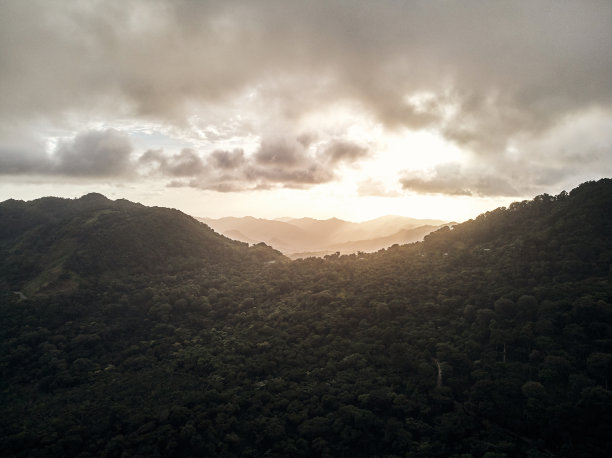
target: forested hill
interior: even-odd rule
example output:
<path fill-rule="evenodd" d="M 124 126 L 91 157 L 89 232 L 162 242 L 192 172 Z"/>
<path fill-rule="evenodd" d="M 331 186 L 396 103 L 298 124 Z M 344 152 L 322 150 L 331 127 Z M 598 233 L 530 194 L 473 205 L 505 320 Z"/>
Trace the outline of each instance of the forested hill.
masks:
<path fill-rule="evenodd" d="M 75 200 L 49 197 L 27 202 L 11 200 L 0 203 L 0 286 L 24 292 L 27 296 L 38 293 L 49 293 L 74 289 L 81 280 L 94 278 L 112 278 L 128 275 L 151 275 L 197 269 L 228 269 L 283 258 L 279 253 L 262 245 L 250 248 L 246 244 L 233 241 L 218 234 L 205 225 L 179 211 L 165 208 L 149 207 L 123 200 L 112 201 L 99 194 L 92 193 Z"/>
<path fill-rule="evenodd" d="M 147 231 L 166 217 L 142 227 L 121 216 L 107 239 L 87 238 L 86 222 L 109 217 L 103 210 L 64 219 L 75 226 L 58 246 L 52 243 L 52 234 L 62 234 L 58 210 L 51 216 L 32 209 L 31 224 L 13 218 L 18 208 L 38 203 L 2 203 L 2 249 L 19 262 L 1 264 L 10 277 L 3 284 L 18 282 L 30 287 L 58 264 L 67 279 L 78 279 L 72 288 L 38 289 L 40 293 L 25 297 L 3 288 L 0 295 L 0 453 L 4 456 L 173 456 L 180 457 L 305 456 L 504 458 L 508 457 L 612 457 L 612 180 L 599 180 L 555 196 L 541 196 L 481 215 L 477 219 L 429 235 L 424 241 L 371 253 L 287 261 L 262 245 L 249 251 L 245 245 L 229 242 L 177 212 L 142 207 L 142 219 L 159 212 L 177 217 L 182 230 Z M 121 240 L 123 224 L 139 226 L 137 235 L 166 243 L 163 254 L 173 262 L 141 266 L 131 260 L 147 250 Z M 119 237 L 112 262 L 84 261 L 78 250 L 93 254 L 113 243 Z M 30 265 L 18 257 L 26 251 L 41 267 L 33 278 Z M 202 249 L 179 239 L 192 230 Z M 103 205 L 119 206 L 140 207 L 119 201 Z M 58 224 L 56 232 L 36 229 Z M 184 254 L 194 259 L 181 265 Z"/>
<path fill-rule="evenodd" d="M 610 250 L 610 239 L 612 232 L 612 179 L 603 179 L 597 182 L 586 182 L 568 193 L 563 192 L 557 196 L 541 195 L 530 201 L 516 202 L 505 208 L 501 208 L 483 214 L 473 220 L 454 226 L 452 230 L 445 228 L 425 237 L 424 250 L 442 250 L 451 255 L 463 254 L 466 249 L 489 251 L 496 255 L 507 257 L 508 264 L 519 264 L 529 269 L 532 275 L 539 277 L 548 274 L 580 274 L 605 273 L 612 264 L 612 254 Z M 562 264 L 553 266 L 550 262 Z"/>

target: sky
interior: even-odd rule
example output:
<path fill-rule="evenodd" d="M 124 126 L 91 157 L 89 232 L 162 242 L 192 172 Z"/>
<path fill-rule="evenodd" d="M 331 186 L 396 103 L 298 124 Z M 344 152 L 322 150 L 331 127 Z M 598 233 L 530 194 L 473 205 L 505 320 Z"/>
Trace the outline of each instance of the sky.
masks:
<path fill-rule="evenodd" d="M 91 191 L 152 205 L 177 208 L 195 216 L 332 217 L 360 221 L 388 214 L 462 221 L 517 200 L 569 190 L 582 182 L 612 175 L 612 4 L 609 0 L 539 1 L 283 0 L 106 0 L 4 0 L 0 2 L 0 202 L 10 198 L 28 200 L 49 195 L 76 198 Z"/>

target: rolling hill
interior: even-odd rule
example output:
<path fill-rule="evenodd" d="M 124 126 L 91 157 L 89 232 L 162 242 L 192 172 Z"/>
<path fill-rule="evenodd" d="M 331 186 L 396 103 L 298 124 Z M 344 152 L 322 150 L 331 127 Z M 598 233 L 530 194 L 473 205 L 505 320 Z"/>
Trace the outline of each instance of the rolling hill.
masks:
<path fill-rule="evenodd" d="M 230 269 L 247 264 L 255 257 L 261 262 L 282 258 L 279 252 L 259 246 L 250 248 L 246 245 L 221 236 L 203 224 L 177 210 L 147 207 L 124 200 L 112 201 L 99 194 L 89 194 L 77 199 L 43 198 L 28 202 L 10 200 L 0 204 L 0 285 L 24 292 L 28 296 L 39 292 L 75 288 L 79 281 L 86 277 L 104 278 L 105 276 L 147 274 L 198 268 L 203 270 Z"/>

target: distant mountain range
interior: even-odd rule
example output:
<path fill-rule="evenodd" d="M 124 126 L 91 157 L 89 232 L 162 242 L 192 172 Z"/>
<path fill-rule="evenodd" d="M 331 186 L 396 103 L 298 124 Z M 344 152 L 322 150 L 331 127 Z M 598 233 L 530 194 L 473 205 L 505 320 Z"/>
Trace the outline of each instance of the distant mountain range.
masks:
<path fill-rule="evenodd" d="M 227 217 L 218 219 L 204 218 L 196 218 L 228 238 L 252 244 L 263 242 L 293 258 L 324 255 L 337 252 L 344 254 L 360 252 L 372 252 L 397 244 L 404 244 L 420 241 L 430 233 L 450 223 L 441 220 L 421 219 L 390 215 L 359 223 L 350 222 L 334 218 L 326 220 L 320 220 L 309 218 L 284 218 L 273 220 L 250 217 Z"/>

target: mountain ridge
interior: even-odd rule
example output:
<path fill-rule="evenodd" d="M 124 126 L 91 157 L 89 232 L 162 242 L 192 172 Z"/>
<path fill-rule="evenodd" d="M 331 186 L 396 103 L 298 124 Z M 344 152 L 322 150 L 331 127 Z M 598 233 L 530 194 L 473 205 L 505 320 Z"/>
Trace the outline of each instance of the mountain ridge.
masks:
<path fill-rule="evenodd" d="M 0 203 L 0 246 L 2 278 L 29 295 L 45 289 L 61 288 L 58 283 L 74 286 L 83 274 L 103 277 L 106 272 L 123 268 L 127 273 L 165 271 L 170 264 L 177 270 L 186 266 L 210 269 L 222 264 L 226 268 L 237 265 L 257 252 L 266 260 L 281 259 L 283 255 L 271 249 L 267 252 L 260 246 L 251 247 L 218 234 L 204 224 L 177 210 L 158 207 L 149 207 L 122 199 L 112 201 L 100 194 L 92 193 L 76 199 L 66 199 L 47 197 L 27 202 L 11 200 Z"/>
<path fill-rule="evenodd" d="M 392 215 L 388 215 L 359 223 L 333 218 L 322 220 L 311 218 L 285 218 L 272 220 L 251 217 L 197 218 L 219 232 L 229 237 L 248 243 L 263 242 L 272 246 L 293 259 L 316 254 L 320 255 L 340 251 L 343 255 L 359 251 L 375 251 L 399 243 L 410 243 L 422 240 L 423 236 L 428 233 L 426 228 L 436 229 L 448 223 L 440 220 L 421 219 Z"/>
<path fill-rule="evenodd" d="M 546 194 L 487 212 L 474 219 L 432 232 L 421 242 L 392 246 L 374 253 L 334 254 L 290 261 L 264 244 L 251 247 L 225 238 L 180 212 L 133 206 L 126 202 L 65 202 L 53 199 L 32 204 L 0 203 L 0 391 L 0 448 L 5 456 L 264 456 L 549 457 L 609 457 L 612 450 L 612 276 L 612 180 L 604 179 L 552 196 Z M 34 267 L 53 272 L 63 253 L 68 256 L 59 273 L 76 282 L 73 286 L 28 295 L 17 289 L 41 275 Z M 151 257 L 141 268 L 133 262 L 157 249 L 162 258 Z M 78 210 L 76 220 L 68 210 L 87 204 L 96 210 Z M 23 204 L 27 217 L 17 217 Z M 12 224 L 30 230 L 14 231 Z"/>

